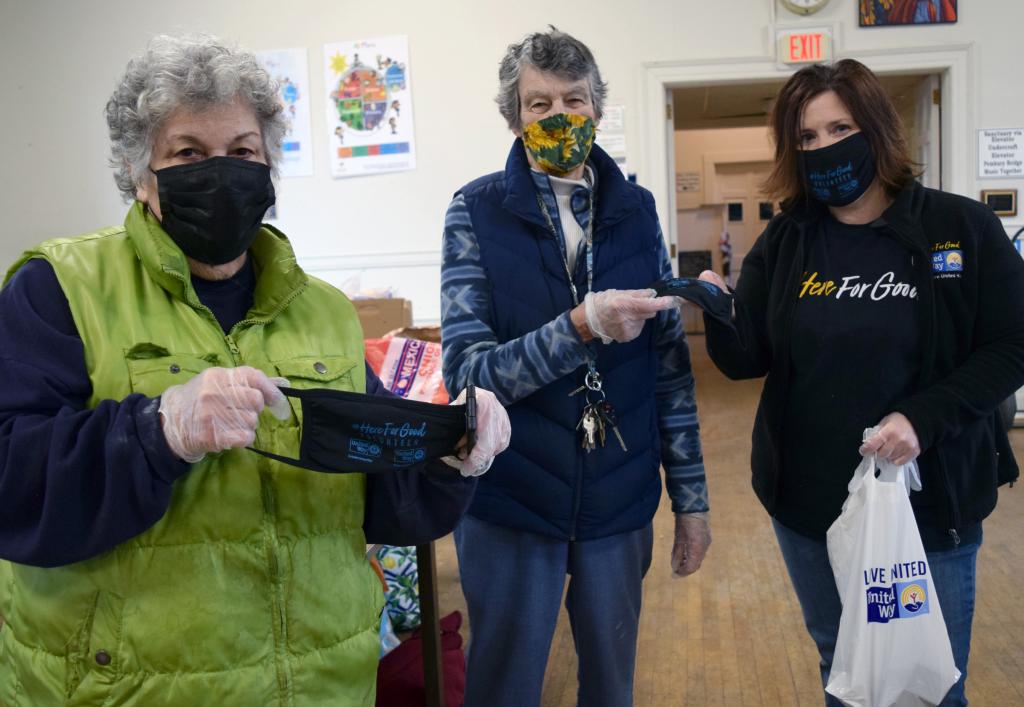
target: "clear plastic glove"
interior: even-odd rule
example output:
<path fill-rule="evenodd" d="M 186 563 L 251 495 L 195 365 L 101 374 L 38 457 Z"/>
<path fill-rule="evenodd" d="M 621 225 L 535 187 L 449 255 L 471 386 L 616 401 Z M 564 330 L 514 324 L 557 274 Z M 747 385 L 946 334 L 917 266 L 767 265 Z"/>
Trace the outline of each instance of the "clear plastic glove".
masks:
<path fill-rule="evenodd" d="M 633 290 L 608 290 L 587 293 L 583 300 L 586 322 L 593 335 L 606 344 L 616 341 L 622 343 L 629 342 L 639 335 L 646 321 L 654 316 L 660 311 L 676 307 L 676 299 L 670 296 L 656 297 L 653 289 Z"/>
<path fill-rule="evenodd" d="M 262 372 L 252 367 L 226 368 L 209 368 L 186 383 L 168 388 L 161 397 L 159 412 L 165 437 L 172 452 L 181 459 L 190 463 L 198 462 L 208 453 L 249 446 L 253 443 L 260 413 L 266 406 L 276 418 L 284 420 L 290 416 L 290 407 L 286 398 L 276 385 L 288 383 L 283 379 L 271 379 Z"/>
<path fill-rule="evenodd" d="M 916 435 L 910 422 L 902 414 L 893 413 L 882 420 L 878 426 L 865 429 L 863 433 L 863 443 L 859 451 L 863 457 L 872 453 L 895 464 L 906 465 L 906 472 L 904 476 L 908 494 L 912 491 L 920 491 L 922 487 L 921 479 L 916 457 L 920 452 Z M 907 456 L 901 452 L 896 461 L 888 457 L 879 450 L 887 450 L 887 443 L 882 431 L 888 419 L 898 415 L 905 423 L 905 429 L 897 419 L 886 432 L 894 435 L 897 440 L 900 434 L 906 434 L 906 428 L 912 437 L 912 442 L 908 442 L 909 449 L 913 452 L 913 456 L 904 461 Z M 894 427 L 897 431 L 891 432 Z"/>
<path fill-rule="evenodd" d="M 509 446 L 511 429 L 507 412 L 492 392 L 479 388 L 475 388 L 477 421 L 475 446 L 466 458 L 451 456 L 441 458 L 445 463 L 459 470 L 464 477 L 483 475 L 491 466 L 495 457 Z M 461 404 L 465 402 L 466 393 L 464 389 L 452 404 Z"/>
<path fill-rule="evenodd" d="M 675 576 L 682 577 L 692 574 L 699 569 L 711 542 L 709 515 L 706 511 L 696 513 L 675 513 L 675 535 L 671 558 L 672 569 Z"/>

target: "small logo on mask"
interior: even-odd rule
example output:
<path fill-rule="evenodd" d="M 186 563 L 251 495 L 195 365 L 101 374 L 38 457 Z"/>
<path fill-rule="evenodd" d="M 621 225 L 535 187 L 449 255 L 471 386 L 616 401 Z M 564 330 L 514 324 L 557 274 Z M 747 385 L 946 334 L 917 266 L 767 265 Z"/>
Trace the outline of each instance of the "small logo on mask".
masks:
<path fill-rule="evenodd" d="M 380 457 L 382 450 L 380 446 L 372 442 L 354 438 L 349 441 L 348 458 L 360 461 L 370 462 Z"/>
<path fill-rule="evenodd" d="M 856 191 L 859 186 L 859 181 L 854 175 L 852 161 L 843 165 L 827 170 L 810 172 L 808 176 L 813 190 L 820 199 L 825 199 L 829 197 L 833 188 L 842 196 L 846 196 Z"/>
<path fill-rule="evenodd" d="M 426 452 L 425 448 L 408 448 L 404 449 L 394 449 L 395 463 L 398 466 L 407 466 L 425 461 L 426 456 Z"/>

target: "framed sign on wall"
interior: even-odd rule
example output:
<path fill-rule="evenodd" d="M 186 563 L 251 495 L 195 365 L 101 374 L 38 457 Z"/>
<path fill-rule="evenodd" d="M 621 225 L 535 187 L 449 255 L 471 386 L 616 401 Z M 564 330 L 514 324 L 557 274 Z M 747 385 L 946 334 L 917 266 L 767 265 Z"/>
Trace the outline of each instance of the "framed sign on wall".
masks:
<path fill-rule="evenodd" d="M 983 190 L 981 193 L 981 200 L 993 209 L 997 216 L 1006 217 L 1017 216 L 1017 189 L 1001 189 L 999 190 Z"/>
<path fill-rule="evenodd" d="M 872 27 L 898 25 L 918 25 L 956 23 L 958 18 L 958 0 L 859 0 L 860 27 Z"/>

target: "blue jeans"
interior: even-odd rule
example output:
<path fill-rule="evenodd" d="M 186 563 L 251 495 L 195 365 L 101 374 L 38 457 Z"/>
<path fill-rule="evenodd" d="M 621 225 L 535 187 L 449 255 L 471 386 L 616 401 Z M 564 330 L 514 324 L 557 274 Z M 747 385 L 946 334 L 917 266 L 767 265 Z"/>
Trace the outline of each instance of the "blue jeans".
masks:
<path fill-rule="evenodd" d="M 838 635 L 842 606 L 827 553 L 826 541 L 812 539 L 788 529 L 773 519 L 776 536 L 803 613 L 806 627 L 819 652 L 823 687 L 827 683 Z M 962 675 L 941 703 L 941 707 L 968 705 L 964 692 L 975 602 L 976 563 L 979 544 L 962 544 L 954 550 L 926 553 L 935 589 L 937 593 L 949 636 L 954 660 Z M 826 693 L 825 705 L 841 707 L 841 701 Z"/>
<path fill-rule="evenodd" d="M 653 541 L 652 526 L 598 540 L 571 542 L 491 524 L 466 515 L 454 532 L 463 592 L 467 602 L 471 638 L 468 651 L 465 707 L 529 707 L 540 704 L 544 676 L 567 574 L 571 577 L 565 599 L 578 657 L 578 707 L 628 707 L 633 701 L 633 685 L 642 580 L 650 565 Z"/>

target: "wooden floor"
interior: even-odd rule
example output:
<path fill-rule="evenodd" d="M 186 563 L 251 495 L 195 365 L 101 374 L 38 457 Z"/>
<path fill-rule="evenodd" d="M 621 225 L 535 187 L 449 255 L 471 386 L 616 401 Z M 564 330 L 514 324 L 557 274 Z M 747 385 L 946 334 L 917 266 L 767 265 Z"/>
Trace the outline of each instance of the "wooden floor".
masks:
<path fill-rule="evenodd" d="M 702 336 L 693 336 L 690 341 L 698 389 L 698 402 L 711 503 L 713 543 L 701 571 L 686 579 L 673 578 L 668 563 L 672 540 L 672 516 L 665 496 L 654 522 L 655 537 L 654 560 L 645 584 L 636 673 L 635 704 L 642 707 L 690 705 L 821 705 L 823 701 L 814 647 L 806 632 L 768 518 L 756 500 L 749 484 L 750 432 L 761 381 L 728 382 L 708 360 Z M 972 705 L 991 707 L 1024 706 L 1024 614 L 1018 604 L 1024 583 L 1024 488 L 1002 489 L 998 508 L 985 525 L 985 539 L 978 562 L 979 583 L 967 692 Z M 576 660 L 567 618 L 563 607 L 552 646 L 543 695 L 543 707 L 575 706 Z M 466 608 L 459 586 L 455 553 L 450 537 L 438 542 L 439 595 L 442 613 Z M 1024 429 L 1010 432 L 1018 459 L 1024 460 Z"/>

